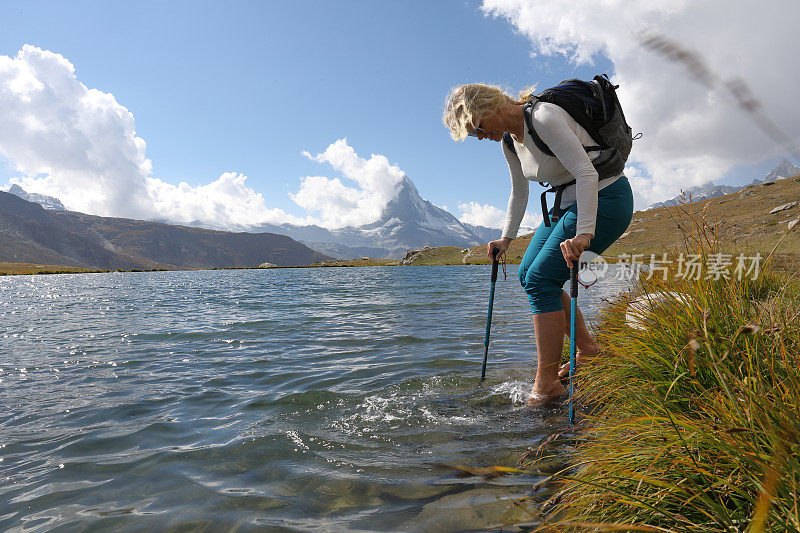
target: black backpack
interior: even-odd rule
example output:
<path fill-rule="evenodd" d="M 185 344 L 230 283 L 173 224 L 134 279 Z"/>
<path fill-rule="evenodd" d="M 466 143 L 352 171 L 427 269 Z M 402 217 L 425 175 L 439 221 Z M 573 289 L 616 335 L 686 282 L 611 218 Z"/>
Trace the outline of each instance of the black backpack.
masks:
<path fill-rule="evenodd" d="M 619 86 L 611 83 L 606 74 L 596 76 L 590 81 L 572 79 L 563 81 L 558 85 L 532 97 L 524 107 L 524 115 L 529 134 L 536 145 L 543 153 L 553 157 L 553 153 L 536 132 L 531 120 L 531 111 L 534 104 L 538 101 L 553 103 L 564 109 L 577 123 L 581 125 L 598 144 L 584 147 L 587 152 L 601 151 L 592 161 L 600 180 L 619 175 L 623 171 L 632 147 L 632 130 L 628 125 L 615 91 Z M 563 190 L 568 186 L 574 184 L 575 179 L 566 184 L 551 188 L 542 193 L 541 200 L 545 226 L 550 227 L 546 198 L 546 193 L 555 191 L 556 195 L 552 218 L 555 223 L 560 217 L 560 203 Z M 510 150 L 516 153 L 511 133 L 504 133 L 504 141 Z M 547 186 L 544 182 L 540 182 L 543 186 Z"/>

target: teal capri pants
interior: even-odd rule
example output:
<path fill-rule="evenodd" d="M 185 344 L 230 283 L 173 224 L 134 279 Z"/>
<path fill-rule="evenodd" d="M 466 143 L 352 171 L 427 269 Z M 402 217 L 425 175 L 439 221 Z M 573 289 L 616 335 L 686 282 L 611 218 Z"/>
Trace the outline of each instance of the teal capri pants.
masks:
<path fill-rule="evenodd" d="M 562 211 L 562 215 L 558 222 L 547 227 L 542 223 L 536 231 L 521 262 L 518 273 L 521 284 L 527 294 L 534 314 L 563 310 L 561 296 L 565 282 L 569 279 L 570 272 L 560 248 L 560 242 L 576 236 L 577 204 L 573 204 Z M 629 182 L 625 176 L 621 176 L 613 183 L 598 192 L 598 204 L 595 234 L 590 243 L 589 250 L 600 255 L 617 239 L 624 233 L 631 221 L 633 210 L 633 197 Z"/>

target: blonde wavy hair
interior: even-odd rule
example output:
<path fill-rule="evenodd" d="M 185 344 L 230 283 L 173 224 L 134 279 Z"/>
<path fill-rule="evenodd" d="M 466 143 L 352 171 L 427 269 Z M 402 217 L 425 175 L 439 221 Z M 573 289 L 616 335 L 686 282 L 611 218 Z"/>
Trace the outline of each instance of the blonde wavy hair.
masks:
<path fill-rule="evenodd" d="M 480 83 L 473 83 L 455 87 L 449 93 L 445 101 L 445 105 L 442 119 L 444 124 L 450 131 L 451 138 L 456 141 L 463 141 L 471 130 L 476 127 L 486 113 L 495 113 L 506 106 L 526 103 L 534 94 L 537 85 L 530 86 L 519 93 L 519 97 L 515 99 L 510 96 L 499 86 Z"/>

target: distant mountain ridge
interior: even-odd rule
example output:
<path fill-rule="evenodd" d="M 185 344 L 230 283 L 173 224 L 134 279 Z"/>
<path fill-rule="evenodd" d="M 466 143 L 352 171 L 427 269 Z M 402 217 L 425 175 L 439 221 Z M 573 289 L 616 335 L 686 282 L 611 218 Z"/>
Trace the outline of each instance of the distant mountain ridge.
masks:
<path fill-rule="evenodd" d="M 65 211 L 66 209 L 60 200 L 54 197 L 41 194 L 32 193 L 28 193 L 18 185 L 13 184 L 7 192 L 30 202 L 34 202 L 49 210 L 56 210 Z"/>
<path fill-rule="evenodd" d="M 501 238 L 502 228 L 493 228 L 484 226 L 480 226 L 464 223 L 465 228 L 466 227 L 480 239 L 481 243 L 487 243 L 494 240 Z M 521 228 L 520 233 L 525 230 L 525 228 Z"/>
<path fill-rule="evenodd" d="M 749 183 L 741 186 L 716 185 L 711 181 L 702 185 L 688 188 L 684 191 L 683 198 L 680 195 L 665 201 L 652 204 L 647 210 L 676 205 L 684 201 L 691 203 L 721 196 L 744 189 L 745 187 L 792 177 L 800 174 L 800 167 L 794 165 L 785 158 L 777 166 L 766 174 L 764 180 L 754 179 Z"/>
<path fill-rule="evenodd" d="M 105 269 L 254 267 L 266 262 L 282 266 L 311 264 L 316 261 L 332 259 L 286 236 L 269 233 L 235 233 L 128 219 L 103 217 L 68 211 L 45 210 L 39 203 L 30 202 L 10 193 L 0 192 L 0 261 L 51 264 Z"/>

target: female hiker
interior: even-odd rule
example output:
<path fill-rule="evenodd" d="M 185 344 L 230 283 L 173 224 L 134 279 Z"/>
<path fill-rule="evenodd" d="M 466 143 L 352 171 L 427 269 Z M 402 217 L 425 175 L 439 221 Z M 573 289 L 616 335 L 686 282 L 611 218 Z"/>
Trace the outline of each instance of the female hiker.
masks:
<path fill-rule="evenodd" d="M 487 255 L 495 247 L 503 254 L 516 236 L 528 202 L 529 181 L 546 182 L 553 186 L 576 182 L 563 190 L 560 200 L 561 217 L 548 228 L 543 221 L 535 232 L 519 267 L 519 278 L 532 306 L 538 362 L 535 382 L 528 401 L 531 405 L 544 403 L 565 393 L 558 377 L 568 375 L 569 365 L 558 368 L 564 336 L 569 334 L 569 297 L 562 289 L 569 276 L 569 268 L 585 249 L 601 254 L 625 231 L 631 220 L 633 209 L 632 192 L 627 179 L 622 173 L 600 180 L 591 159 L 599 153 L 583 149 L 599 144 L 564 109 L 552 103 L 537 101 L 531 107 L 523 108 L 532 95 L 532 90 L 524 91 L 516 100 L 497 87 L 483 84 L 468 84 L 454 88 L 447 97 L 443 120 L 454 140 L 461 141 L 468 136 L 499 142 L 510 171 L 511 191 L 502 237 L 487 244 Z M 585 324 L 582 314 L 578 311 L 576 329 L 577 359 L 598 353 L 598 349 Z M 548 155 L 538 148 L 528 129 L 529 124 L 554 155 Z M 524 113 L 529 113 L 530 123 L 526 123 Z"/>

